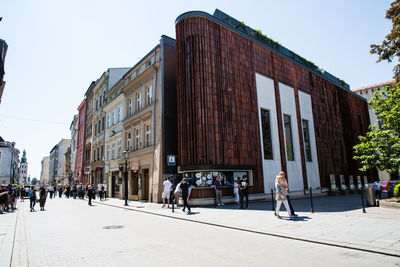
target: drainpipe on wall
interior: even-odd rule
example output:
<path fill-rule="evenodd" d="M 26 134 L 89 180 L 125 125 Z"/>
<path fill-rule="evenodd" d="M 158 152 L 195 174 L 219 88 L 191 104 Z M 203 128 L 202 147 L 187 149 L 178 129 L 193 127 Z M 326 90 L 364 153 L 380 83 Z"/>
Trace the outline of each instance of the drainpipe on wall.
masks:
<path fill-rule="evenodd" d="M 153 111 L 153 145 L 154 149 L 153 156 L 153 173 L 155 164 L 154 161 L 154 156 L 156 141 L 156 113 L 157 91 L 157 87 L 158 69 L 155 65 L 157 61 L 157 45 L 154 49 L 154 60 L 153 69 L 155 70 L 154 81 L 154 87 L 153 85 L 154 91 Z M 154 179 L 154 175 L 152 178 L 151 191 L 150 198 L 150 202 L 153 202 L 153 191 Z"/>

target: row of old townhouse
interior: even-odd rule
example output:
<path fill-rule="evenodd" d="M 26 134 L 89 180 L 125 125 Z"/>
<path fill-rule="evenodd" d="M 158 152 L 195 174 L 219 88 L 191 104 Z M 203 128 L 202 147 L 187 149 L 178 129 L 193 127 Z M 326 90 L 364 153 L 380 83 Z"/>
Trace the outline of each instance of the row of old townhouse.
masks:
<path fill-rule="evenodd" d="M 176 143 L 166 142 L 166 133 L 176 136 L 176 115 L 175 40 L 166 36 L 162 36 L 159 43 L 131 68 L 110 68 L 101 75 L 99 79 L 92 82 L 86 91 L 84 99 L 78 107 L 78 114 L 74 116 L 70 129 L 71 131 L 70 164 L 73 176 L 69 181 L 87 184 L 93 184 L 106 183 L 108 196 L 122 198 L 126 192 L 122 185 L 125 172 L 128 180 L 128 193 L 130 199 L 135 200 L 159 201 L 161 196 L 161 181 L 168 175 L 176 174 L 176 167 L 167 165 L 166 155 L 176 155 Z"/>
<path fill-rule="evenodd" d="M 162 182 L 169 176 L 180 178 L 185 176 L 193 187 L 191 198 L 194 204 L 213 204 L 213 180 L 219 175 L 223 184 L 222 195 L 228 201 L 232 201 L 232 185 L 235 179 L 246 175 L 249 179 L 250 199 L 264 199 L 274 186 L 276 174 L 282 170 L 286 172 L 292 192 L 301 196 L 311 187 L 322 194 L 327 193 L 334 184 L 342 184 L 350 187 L 362 179 L 369 183 L 378 176 L 376 171 L 361 172 L 359 163 L 353 159 L 352 148 L 358 141 L 358 136 L 366 133 L 370 121 L 367 100 L 351 91 L 349 85 L 286 48 L 217 9 L 213 15 L 198 11 L 188 12 L 179 16 L 175 22 L 176 40 L 163 35 L 158 44 L 131 68 L 109 68 L 96 80 L 90 83 L 78 108 L 71 125 L 70 168 L 69 183 L 95 184 L 106 183 L 108 197 L 122 198 L 127 194 L 131 200 L 161 202 Z M 50 155 L 50 175 L 52 167 Z"/>

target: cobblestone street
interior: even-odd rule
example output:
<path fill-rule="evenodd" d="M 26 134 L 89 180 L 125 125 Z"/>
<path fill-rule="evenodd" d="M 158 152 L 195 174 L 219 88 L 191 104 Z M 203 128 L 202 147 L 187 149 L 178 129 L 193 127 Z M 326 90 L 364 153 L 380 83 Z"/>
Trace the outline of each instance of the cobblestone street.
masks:
<path fill-rule="evenodd" d="M 173 213 L 157 204 L 130 202 L 128 209 L 123 208 L 123 201 L 114 198 L 101 203 L 97 202 L 90 208 L 84 200 L 58 199 L 48 199 L 46 211 L 29 212 L 29 201 L 19 203 L 18 213 L 0 215 L 1 235 L 1 266 L 9 266 L 11 254 L 7 258 L 6 251 L 12 252 L 11 266 L 188 266 L 271 266 L 276 265 L 291 266 L 295 265 L 306 266 L 336 266 L 340 265 L 363 266 L 398 266 L 399 258 L 385 255 L 340 247 L 336 245 L 382 251 L 380 238 L 389 242 L 391 238 L 398 238 L 393 221 L 399 219 L 398 210 L 390 209 L 369 208 L 366 215 L 359 210 L 321 212 L 312 214 L 304 211 L 306 204 L 303 199 L 294 202 L 299 211 L 299 219 L 295 221 L 277 220 L 271 211 L 262 208 L 268 208 L 268 203 L 252 203 L 249 210 L 238 210 L 235 206 L 227 205 L 224 209 L 206 208 L 193 208 L 194 215 L 188 216 L 178 209 Z M 371 234 L 378 242 L 370 242 L 370 246 L 357 244 L 360 233 L 364 231 L 365 240 L 370 236 L 374 225 L 378 221 L 383 227 L 387 226 L 392 233 L 389 237 L 380 232 L 380 237 Z M 316 204 L 323 203 L 336 198 L 316 198 Z M 397 246 L 389 245 L 388 251 L 395 254 L 399 251 Z M 351 228 L 354 224 L 360 224 L 358 232 Z M 318 238 L 317 234 L 324 228 L 325 233 Z M 349 236 L 347 230 L 348 226 L 354 234 Z M 309 241 L 298 240 L 308 236 Z M 9 237 L 13 229 L 15 236 Z M 385 213 L 393 219 L 387 219 Z M 350 196 L 347 201 L 355 198 Z M 339 196 L 336 200 L 344 199 Z"/>

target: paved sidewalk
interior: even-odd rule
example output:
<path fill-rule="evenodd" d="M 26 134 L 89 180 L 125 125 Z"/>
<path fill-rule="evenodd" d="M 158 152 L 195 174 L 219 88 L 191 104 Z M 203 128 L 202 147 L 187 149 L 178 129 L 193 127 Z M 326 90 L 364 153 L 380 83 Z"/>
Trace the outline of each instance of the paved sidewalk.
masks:
<path fill-rule="evenodd" d="M 193 215 L 187 215 L 177 208 L 173 214 L 171 209 L 162 208 L 160 204 L 129 201 L 129 207 L 124 207 L 124 201 L 119 199 L 109 199 L 102 201 L 96 199 L 95 203 L 129 209 L 136 211 L 172 217 L 172 218 L 188 220 L 200 223 L 213 224 L 221 227 L 225 226 L 246 231 L 253 231 L 269 235 L 289 238 L 311 242 L 351 248 L 391 255 L 400 255 L 400 211 L 395 209 L 372 207 L 366 209 L 367 213 L 362 213 L 360 195 L 345 195 L 347 196 L 319 197 L 314 199 L 314 205 L 315 213 L 311 213 L 308 199 L 291 200 L 298 216 L 294 221 L 287 220 L 287 218 L 277 219 L 271 209 L 271 202 L 263 202 L 251 203 L 248 210 L 240 210 L 237 205 L 226 205 L 222 207 L 192 207 Z M 281 211 L 281 215 L 286 215 L 286 211 Z"/>
<path fill-rule="evenodd" d="M 13 211 L 15 212 L 9 213 L 0 214 L 0 266 L 10 266 L 10 262 L 12 253 L 13 246 L 15 233 L 17 217 L 17 211 Z"/>

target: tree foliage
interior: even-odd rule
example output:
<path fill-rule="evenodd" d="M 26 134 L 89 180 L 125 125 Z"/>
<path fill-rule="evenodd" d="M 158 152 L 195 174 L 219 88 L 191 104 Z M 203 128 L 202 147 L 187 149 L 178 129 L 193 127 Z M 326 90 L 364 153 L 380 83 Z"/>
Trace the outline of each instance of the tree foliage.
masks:
<path fill-rule="evenodd" d="M 386 12 L 386 19 L 392 20 L 392 28 L 391 32 L 387 35 L 385 41 L 384 39 L 381 45 L 372 44 L 370 52 L 372 54 L 376 54 L 379 56 L 378 61 L 386 60 L 391 63 L 394 58 L 400 59 L 400 0 L 395 0 L 391 5 L 391 6 Z M 400 83 L 400 63 L 393 68 L 394 78 Z"/>
<path fill-rule="evenodd" d="M 362 166 L 363 167 L 359 169 L 363 171 L 376 168 L 390 173 L 397 172 L 400 168 L 400 83 L 385 88 L 386 90 L 379 91 L 374 94 L 373 99 L 369 103 L 376 113 L 380 122 L 383 124 L 380 130 L 375 126 L 370 126 L 370 130 L 365 137 L 360 135 L 359 139 L 362 142 L 354 147 L 355 154 L 354 159 L 359 160 Z"/>

